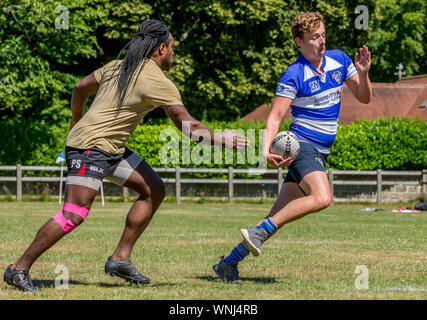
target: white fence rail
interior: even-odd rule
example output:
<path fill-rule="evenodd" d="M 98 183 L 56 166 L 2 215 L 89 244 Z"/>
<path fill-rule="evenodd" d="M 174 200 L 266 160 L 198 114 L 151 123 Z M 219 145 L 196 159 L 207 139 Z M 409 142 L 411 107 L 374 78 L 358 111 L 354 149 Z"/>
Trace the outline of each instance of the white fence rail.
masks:
<path fill-rule="evenodd" d="M 175 178 L 163 178 L 165 183 L 171 183 L 175 184 L 176 200 L 179 204 L 183 198 L 181 195 L 182 185 L 187 183 L 198 184 L 223 184 L 228 186 L 228 200 L 232 204 L 234 196 L 234 185 L 239 184 L 276 184 L 278 193 L 283 182 L 283 175 L 288 171 L 281 169 L 268 169 L 263 171 L 263 174 L 273 174 L 277 177 L 273 179 L 235 179 L 234 174 L 254 174 L 254 169 L 237 169 L 230 167 L 228 169 L 212 168 L 182 168 L 178 166 L 174 168 L 152 168 L 158 173 L 175 173 Z M 417 171 L 385 171 L 381 170 L 371 171 L 339 170 L 329 169 L 327 172 L 332 194 L 334 201 L 334 186 L 352 185 L 356 186 L 369 185 L 376 186 L 376 201 L 379 205 L 382 201 L 383 186 L 403 185 L 414 186 L 421 186 L 422 194 L 427 195 L 427 170 Z M 61 171 L 61 166 L 25 166 L 19 165 L 7 166 L 0 166 L 0 171 L 14 171 L 17 173 L 12 176 L 0 176 L 0 182 L 16 182 L 16 198 L 18 201 L 22 200 L 22 182 L 60 182 L 63 177 L 30 177 L 22 175 L 24 171 Z M 182 173 L 196 173 L 227 174 L 227 179 L 203 178 L 182 178 Z M 377 178 L 371 180 L 363 180 L 335 179 L 335 176 L 372 176 Z M 392 177 L 412 177 L 412 181 L 398 180 L 384 180 L 383 176 Z M 123 189 L 124 200 L 127 201 L 129 193 L 125 186 Z M 66 171 L 65 166 L 62 170 Z"/>

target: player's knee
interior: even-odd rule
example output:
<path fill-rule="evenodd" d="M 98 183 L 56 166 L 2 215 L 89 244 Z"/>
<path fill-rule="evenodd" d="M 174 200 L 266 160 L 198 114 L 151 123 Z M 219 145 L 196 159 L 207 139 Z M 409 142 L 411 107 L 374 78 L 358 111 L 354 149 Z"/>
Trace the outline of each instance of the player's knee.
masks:
<path fill-rule="evenodd" d="M 55 216 L 53 218 L 59 225 L 65 233 L 69 233 L 73 230 L 84 221 L 90 211 L 84 207 L 69 203 L 65 202 L 62 210 Z"/>
<path fill-rule="evenodd" d="M 331 204 L 332 200 L 330 195 L 324 195 L 316 197 L 316 202 L 318 211 L 325 209 Z"/>
<path fill-rule="evenodd" d="M 152 182 L 151 180 L 150 183 L 148 187 L 146 192 L 153 202 L 158 203 L 162 202 L 165 196 L 166 192 L 166 190 L 165 185 L 163 181 L 160 177 L 156 179 L 155 178 Z"/>
<path fill-rule="evenodd" d="M 63 209 L 63 214 L 65 218 L 73 223 L 74 225 L 79 226 L 84 220 L 83 218 L 78 215 L 75 214 L 71 212 L 65 211 Z"/>

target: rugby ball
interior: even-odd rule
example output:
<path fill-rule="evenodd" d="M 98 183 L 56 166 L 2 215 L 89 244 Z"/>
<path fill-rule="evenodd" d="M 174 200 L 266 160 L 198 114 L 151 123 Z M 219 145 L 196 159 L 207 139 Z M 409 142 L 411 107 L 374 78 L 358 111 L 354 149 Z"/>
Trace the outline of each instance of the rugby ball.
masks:
<path fill-rule="evenodd" d="M 289 131 L 280 131 L 274 138 L 271 144 L 270 149 L 270 153 L 282 156 L 284 158 L 290 157 L 295 160 L 300 150 L 300 145 L 297 136 L 293 133 Z"/>

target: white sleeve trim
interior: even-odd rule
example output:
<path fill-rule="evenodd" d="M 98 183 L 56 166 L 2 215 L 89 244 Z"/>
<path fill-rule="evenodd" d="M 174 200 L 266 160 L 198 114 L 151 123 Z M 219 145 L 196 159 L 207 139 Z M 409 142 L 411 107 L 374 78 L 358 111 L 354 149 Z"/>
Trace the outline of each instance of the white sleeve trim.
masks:
<path fill-rule="evenodd" d="M 286 97 L 291 99 L 295 99 L 296 98 L 297 90 L 291 86 L 280 83 L 279 83 L 278 87 L 276 91 L 276 95 L 279 96 Z"/>
<path fill-rule="evenodd" d="M 355 67 L 353 63 L 351 63 L 348 68 L 347 71 L 347 75 L 346 80 L 350 78 L 356 74 L 357 73 L 357 69 Z"/>

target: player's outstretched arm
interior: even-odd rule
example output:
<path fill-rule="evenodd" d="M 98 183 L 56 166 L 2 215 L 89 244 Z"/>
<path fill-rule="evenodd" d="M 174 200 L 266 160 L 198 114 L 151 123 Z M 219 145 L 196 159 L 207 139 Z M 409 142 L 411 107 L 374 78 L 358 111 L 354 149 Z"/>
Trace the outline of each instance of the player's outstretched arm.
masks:
<path fill-rule="evenodd" d="M 87 76 L 78 82 L 74 87 L 71 101 L 72 119 L 70 123 L 70 129 L 82 118 L 85 104 L 86 104 L 89 94 L 96 93 L 99 87 L 99 83 L 97 82 L 93 73 L 92 73 Z"/>
<path fill-rule="evenodd" d="M 272 108 L 267 119 L 262 144 L 262 155 L 267 162 L 271 165 L 276 168 L 288 166 L 292 163 L 292 159 L 290 158 L 285 159 L 281 156 L 270 153 L 270 146 L 274 137 L 278 132 L 281 123 L 284 118 L 286 113 L 291 105 L 292 99 L 284 97 L 276 96 L 272 101 Z"/>
<path fill-rule="evenodd" d="M 190 138 L 197 142 L 209 141 L 209 145 L 220 145 L 231 149 L 239 149 L 243 148 L 249 144 L 248 140 L 243 136 L 234 133 L 234 130 L 229 130 L 223 133 L 216 133 L 204 124 L 192 117 L 183 105 L 175 105 L 171 106 L 163 107 L 167 115 L 174 123 L 178 129 Z"/>
<path fill-rule="evenodd" d="M 353 76 L 346 80 L 346 84 L 355 97 L 362 103 L 369 103 L 371 99 L 372 94 L 372 90 L 371 83 L 369 77 L 369 72 L 371 64 L 371 53 L 367 47 L 363 45 L 363 47 L 359 49 L 359 52 L 355 54 L 355 65 L 358 72 Z"/>

